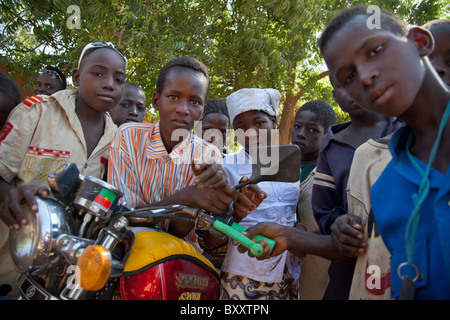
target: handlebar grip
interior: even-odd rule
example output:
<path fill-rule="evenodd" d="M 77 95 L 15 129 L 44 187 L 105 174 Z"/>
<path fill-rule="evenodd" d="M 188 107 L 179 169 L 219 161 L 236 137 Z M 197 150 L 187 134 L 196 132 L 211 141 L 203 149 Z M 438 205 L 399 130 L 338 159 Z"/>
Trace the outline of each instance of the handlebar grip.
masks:
<path fill-rule="evenodd" d="M 255 239 L 258 243 L 264 240 L 266 242 L 266 246 L 270 248 L 269 254 L 271 254 L 275 248 L 276 242 L 275 240 L 268 238 L 265 236 L 258 234 L 250 238 L 253 239 Z M 235 222 L 232 225 L 232 227 L 240 232 L 248 230 L 247 229 L 247 228 Z"/>
<path fill-rule="evenodd" d="M 229 226 L 218 220 L 217 219 L 214 223 L 213 227 L 217 230 L 228 236 L 234 240 L 238 241 L 238 242 L 246 247 L 255 256 L 259 256 L 263 253 L 263 248 L 261 244 L 253 242 L 252 240 L 244 235 L 239 231 L 236 229 Z"/>

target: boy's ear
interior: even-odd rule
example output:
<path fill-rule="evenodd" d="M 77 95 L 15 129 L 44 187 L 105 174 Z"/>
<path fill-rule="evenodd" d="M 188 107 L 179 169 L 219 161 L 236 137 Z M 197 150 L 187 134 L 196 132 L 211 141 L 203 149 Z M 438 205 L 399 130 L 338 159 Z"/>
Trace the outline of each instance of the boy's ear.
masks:
<path fill-rule="evenodd" d="M 155 109 L 159 111 L 159 107 L 158 103 L 159 99 L 159 94 L 155 91 L 154 91 L 152 99 L 152 104 Z"/>
<path fill-rule="evenodd" d="M 416 46 L 421 56 L 425 56 L 430 54 L 433 52 L 434 48 L 434 39 L 429 31 L 423 28 L 419 27 L 414 27 L 409 30 L 408 37 L 408 39 L 412 41 Z"/>
<path fill-rule="evenodd" d="M 199 120 L 202 119 L 206 112 L 206 105 L 203 106 L 203 111 L 199 119 Z"/>
<path fill-rule="evenodd" d="M 79 87 L 80 79 L 80 73 L 79 69 L 74 69 L 72 73 L 72 78 L 74 86 Z"/>

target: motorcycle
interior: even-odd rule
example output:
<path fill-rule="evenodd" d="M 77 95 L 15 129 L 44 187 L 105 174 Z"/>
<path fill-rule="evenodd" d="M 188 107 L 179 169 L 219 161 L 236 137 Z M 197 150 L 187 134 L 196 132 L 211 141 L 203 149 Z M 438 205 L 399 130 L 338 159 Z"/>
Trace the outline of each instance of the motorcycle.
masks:
<path fill-rule="evenodd" d="M 240 232 L 247 229 L 238 224 L 228 214 L 213 215 L 202 209 L 178 205 L 133 209 L 120 202 L 122 194 L 117 188 L 99 179 L 92 177 L 82 177 L 74 163 L 65 163 L 47 178 L 54 199 L 37 198 L 39 211 L 33 215 L 27 206 L 22 206 L 30 222 L 17 231 L 10 231 L 9 240 L 11 257 L 19 273 L 18 284 L 21 300 L 75 300 L 94 299 L 139 300 L 218 300 L 220 292 L 220 279 L 217 271 L 211 262 L 191 244 L 158 228 L 157 223 L 167 220 L 195 221 L 195 230 L 206 230 L 220 237 L 229 237 L 244 245 L 256 256 L 262 253 L 263 248 L 259 242 L 263 240 L 273 250 L 276 242 L 261 235 L 249 239 Z M 299 180 L 300 152 L 297 146 L 276 146 L 277 150 L 272 148 L 270 152 L 277 152 L 279 159 L 278 172 L 263 173 L 265 169 L 264 164 L 258 161 L 254 164 L 252 177 L 246 182 L 235 187 L 240 188 L 246 184 L 269 180 L 295 182 Z"/>

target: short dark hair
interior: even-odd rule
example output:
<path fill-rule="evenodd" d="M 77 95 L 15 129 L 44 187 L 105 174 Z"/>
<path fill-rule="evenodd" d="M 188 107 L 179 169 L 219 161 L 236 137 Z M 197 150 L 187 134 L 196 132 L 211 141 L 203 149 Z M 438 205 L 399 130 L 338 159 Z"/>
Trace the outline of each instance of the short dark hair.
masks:
<path fill-rule="evenodd" d="M 318 118 L 325 130 L 325 132 L 328 130 L 329 126 L 336 124 L 337 120 L 337 117 L 331 105 L 326 102 L 322 100 L 313 100 L 307 102 L 300 107 L 296 114 L 296 118 L 302 111 L 309 111 L 317 115 Z"/>
<path fill-rule="evenodd" d="M 192 57 L 187 56 L 177 57 L 170 60 L 160 69 L 157 80 L 156 87 L 156 93 L 161 94 L 168 74 L 170 70 L 174 69 L 178 69 L 180 70 L 185 69 L 189 69 L 195 72 L 199 72 L 203 74 L 206 78 L 208 83 L 207 93 L 206 94 L 205 101 L 207 97 L 209 92 L 210 80 L 209 73 L 205 65 L 200 61 Z"/>
<path fill-rule="evenodd" d="M 21 93 L 17 85 L 14 81 L 13 79 L 2 73 L 0 73 L 0 91 L 4 92 L 4 93 L 12 99 L 13 104 L 11 105 L 11 109 L 13 108 L 20 103 L 22 99 L 21 97 Z"/>
<path fill-rule="evenodd" d="M 129 88 L 133 88 L 141 91 L 144 93 L 144 97 L 146 100 L 145 92 L 140 85 L 139 85 L 135 83 L 129 82 L 125 82 L 125 85 L 124 89 L 128 87 Z"/>
<path fill-rule="evenodd" d="M 430 21 L 426 23 L 423 25 L 421 26 L 424 28 L 431 31 L 431 30 L 433 27 L 444 26 L 450 26 L 450 19 L 437 19 Z"/>
<path fill-rule="evenodd" d="M 320 50 L 323 53 L 327 44 L 337 32 L 355 17 L 360 15 L 369 17 L 373 14 L 369 11 L 368 13 L 368 6 L 360 5 L 343 9 L 328 23 L 318 42 Z M 402 36 L 406 36 L 409 31 L 408 25 L 398 16 L 381 8 L 381 29 L 388 30 L 396 34 Z"/>
<path fill-rule="evenodd" d="M 229 119 L 229 115 L 227 107 L 226 102 L 225 100 L 215 99 L 210 99 L 212 100 L 207 100 L 204 114 L 203 114 L 202 118 L 211 113 L 219 113 L 225 115 Z"/>

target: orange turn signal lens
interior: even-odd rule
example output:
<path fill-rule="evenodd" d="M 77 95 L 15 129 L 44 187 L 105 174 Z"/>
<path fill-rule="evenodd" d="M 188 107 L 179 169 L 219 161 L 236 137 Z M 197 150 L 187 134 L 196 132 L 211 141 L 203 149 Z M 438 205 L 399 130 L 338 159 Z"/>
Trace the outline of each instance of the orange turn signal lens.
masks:
<path fill-rule="evenodd" d="M 111 268 L 111 255 L 107 249 L 101 246 L 97 245 L 93 245 L 86 248 L 81 255 L 77 263 L 80 273 L 80 284 L 83 289 L 90 291 L 96 291 L 101 289 L 105 284 L 109 277 Z"/>

